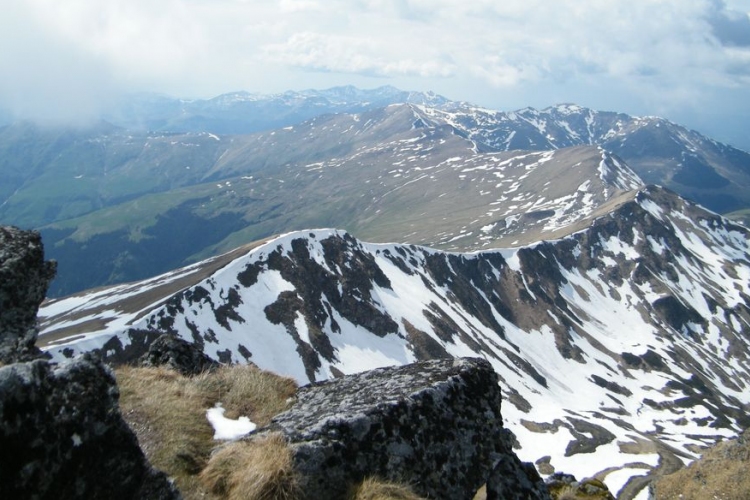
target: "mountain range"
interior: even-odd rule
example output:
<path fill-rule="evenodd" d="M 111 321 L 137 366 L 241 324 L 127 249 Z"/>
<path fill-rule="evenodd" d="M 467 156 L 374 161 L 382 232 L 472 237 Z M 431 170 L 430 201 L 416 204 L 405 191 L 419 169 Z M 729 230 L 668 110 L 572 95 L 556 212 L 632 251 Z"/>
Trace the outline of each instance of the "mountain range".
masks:
<path fill-rule="evenodd" d="M 0 222 L 41 229 L 50 255 L 60 262 L 59 276 L 49 291 L 55 297 L 97 286 L 146 278 L 274 234 L 313 227 L 339 227 L 369 241 L 396 241 L 459 251 L 520 245 L 555 236 L 555 227 L 594 217 L 618 203 L 617 191 L 632 189 L 642 182 L 660 184 L 721 213 L 750 207 L 750 155 L 658 118 L 637 118 L 568 105 L 503 113 L 448 100 L 432 94 L 402 92 L 389 87 L 368 91 L 348 87 L 262 97 L 237 92 L 206 101 L 186 101 L 137 95 L 113 123 L 102 122 L 84 129 L 44 128 L 23 122 L 0 129 L 0 170 L 7 181 L 0 188 Z M 245 135 L 223 135 L 207 122 L 234 124 L 234 120 L 256 121 L 255 128 L 284 127 Z M 599 169 L 632 170 L 626 186 L 596 186 Z M 302 123 L 293 120 L 315 115 Z M 226 125 L 229 132 L 243 131 Z M 146 123 L 151 131 L 137 128 Z"/>
<path fill-rule="evenodd" d="M 46 128 L 23 122 L 0 128 L 0 170 L 8 181 L 0 187 L 0 221 L 39 228 L 49 257 L 59 260 L 59 276 L 39 314 L 42 331 L 37 344 L 58 360 L 93 350 L 113 364 L 135 361 L 164 332 L 182 338 L 221 363 L 253 363 L 306 384 L 378 367 L 446 357 L 483 357 L 499 375 L 504 398 L 503 416 L 521 459 L 532 461 L 544 476 L 558 471 L 602 479 L 622 499 L 646 500 L 651 479 L 682 468 L 718 439 L 733 437 L 750 425 L 750 231 L 716 212 L 743 215 L 750 207 L 750 155 L 662 119 L 596 111 L 569 104 L 503 113 L 427 94 L 405 93 L 389 87 L 368 92 L 350 87 L 270 96 L 234 93 L 203 102 L 138 96 L 105 121 L 83 128 Z"/>
<path fill-rule="evenodd" d="M 385 86 L 366 91 L 349 85 L 322 90 L 289 91 L 271 95 L 246 92 L 234 92 L 220 95 L 210 99 L 180 99 L 157 94 L 143 93 L 126 96 L 109 112 L 103 115 L 103 120 L 129 130 L 177 132 L 206 132 L 225 135 L 241 135 L 293 125 L 325 114 L 356 113 L 377 109 L 395 103 L 411 103 L 432 106 L 440 106 L 448 103 L 448 99 L 430 92 L 403 91 L 391 86 Z"/>
<path fill-rule="evenodd" d="M 479 356 L 488 359 L 500 376 L 505 402 L 503 409 L 505 425 L 515 433 L 520 458 L 533 461 L 544 475 L 560 470 L 583 477 L 598 476 L 622 499 L 647 498 L 647 484 L 653 477 L 674 471 L 699 456 L 702 447 L 747 428 L 750 375 L 750 232 L 660 187 L 640 187 L 624 194 L 616 207 L 563 237 L 510 249 L 455 254 L 413 245 L 364 243 L 339 230 L 308 230 L 252 245 L 143 282 L 101 289 L 45 303 L 39 313 L 42 327 L 40 345 L 57 359 L 96 349 L 113 364 L 138 358 L 156 336 L 168 331 L 193 343 L 212 358 L 227 363 L 251 363 L 306 383 L 383 366 L 444 357 Z"/>

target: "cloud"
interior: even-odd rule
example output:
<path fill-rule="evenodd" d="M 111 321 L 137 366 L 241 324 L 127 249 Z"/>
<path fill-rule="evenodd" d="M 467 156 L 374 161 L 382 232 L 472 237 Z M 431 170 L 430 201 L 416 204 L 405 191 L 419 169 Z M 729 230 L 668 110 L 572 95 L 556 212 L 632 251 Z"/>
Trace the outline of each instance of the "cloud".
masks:
<path fill-rule="evenodd" d="M 274 63 L 290 65 L 309 70 L 317 71 L 360 74 L 379 77 L 400 76 L 417 76 L 426 78 L 451 76 L 456 68 L 451 62 L 438 60 L 418 60 L 409 58 L 387 57 L 386 55 L 391 48 L 370 39 L 363 39 L 352 36 L 330 35 L 309 32 L 295 33 L 285 43 L 266 45 L 263 50 L 265 57 Z"/>
<path fill-rule="evenodd" d="M 719 0 L 715 0 L 712 4 L 707 19 L 712 29 L 714 35 L 721 43 L 729 46 L 742 47 L 750 47 L 750 16 L 747 12 L 743 12 L 728 8 L 725 3 Z"/>
<path fill-rule="evenodd" d="M 750 2 L 746 0 L 666 0 L 637 2 L 586 0 L 471 0 L 243 0 L 6 0 L 0 23 L 0 107 L 10 105 L 21 113 L 33 109 L 60 114 L 90 114 L 123 91 L 150 90 L 188 97 L 207 97 L 236 89 L 267 92 L 355 83 L 362 86 L 389 84 L 411 89 L 440 91 L 453 98 L 471 101 L 484 95 L 482 105 L 498 107 L 527 105 L 521 99 L 570 101 L 579 94 L 594 100 L 594 91 L 606 96 L 616 86 L 619 105 L 642 106 L 664 101 L 675 107 L 682 105 L 699 106 L 728 89 L 743 89 L 750 77 Z"/>
<path fill-rule="evenodd" d="M 63 3 L 47 0 L 8 0 L 0 20 L 0 106 L 11 110 L 15 115 L 37 119 L 85 121 L 94 118 L 120 94 L 140 85 L 158 84 L 167 79 L 184 75 L 200 34 L 180 8 L 180 2 L 147 2 L 142 0 L 91 2 L 83 0 L 67 0 Z"/>

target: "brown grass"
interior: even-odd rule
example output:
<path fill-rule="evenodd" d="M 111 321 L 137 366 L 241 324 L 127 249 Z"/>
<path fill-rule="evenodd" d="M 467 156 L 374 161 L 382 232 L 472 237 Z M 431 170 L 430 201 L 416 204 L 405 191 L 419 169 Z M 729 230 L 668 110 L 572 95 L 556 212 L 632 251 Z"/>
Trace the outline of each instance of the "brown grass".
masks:
<path fill-rule="evenodd" d="M 220 401 L 226 410 L 225 416 L 232 419 L 244 415 L 260 426 L 267 424 L 274 415 L 286 409 L 290 397 L 294 395 L 296 388 L 294 381 L 248 366 L 230 366 L 192 377 L 186 377 L 173 370 L 161 367 L 120 367 L 115 371 L 121 394 L 120 404 L 123 415 L 135 432 L 146 455 L 153 465 L 172 476 L 186 500 L 206 497 L 197 476 L 207 465 L 212 450 L 219 443 L 213 440 L 213 430 L 206 418 L 206 410 Z"/>
<path fill-rule="evenodd" d="M 750 429 L 738 439 L 727 440 L 720 443 L 706 452 L 701 459 L 693 463 L 689 466 L 674 473 L 660 478 L 655 485 L 655 498 L 668 500 L 672 499 L 689 500 L 717 499 L 724 500 L 745 500 L 750 498 L 750 476 L 747 472 L 750 467 Z"/>
<path fill-rule="evenodd" d="M 294 472 L 291 452 L 281 434 L 272 434 L 254 440 L 233 442 L 223 447 L 213 455 L 200 476 L 205 487 L 213 494 L 229 500 L 294 500 L 301 497 Z"/>
<path fill-rule="evenodd" d="M 406 485 L 381 480 L 377 478 L 371 477 L 365 479 L 361 484 L 354 489 L 351 495 L 351 500 L 422 500 L 422 497 L 417 495 Z"/>
<path fill-rule="evenodd" d="M 556 493 L 552 495 L 553 500 L 575 500 L 579 499 L 577 487 L 566 485 L 556 491 Z"/>
<path fill-rule="evenodd" d="M 614 496 L 609 491 L 605 484 L 596 478 L 583 479 L 579 484 L 566 484 L 555 487 L 554 486 L 549 488 L 550 495 L 553 500 L 614 500 Z"/>

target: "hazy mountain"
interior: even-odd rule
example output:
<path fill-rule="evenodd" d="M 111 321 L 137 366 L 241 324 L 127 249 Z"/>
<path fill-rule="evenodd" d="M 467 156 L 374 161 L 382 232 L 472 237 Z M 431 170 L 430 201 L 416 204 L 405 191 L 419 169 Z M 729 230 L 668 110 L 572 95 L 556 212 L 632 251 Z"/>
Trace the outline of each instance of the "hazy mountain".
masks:
<path fill-rule="evenodd" d="M 649 475 L 670 472 L 698 455 L 700 448 L 750 425 L 746 410 L 750 400 L 750 232 L 661 188 L 651 187 L 637 190 L 578 231 L 564 237 L 519 248 L 465 254 L 445 252 L 411 245 L 362 243 L 343 231 L 325 230 L 297 232 L 140 283 L 104 289 L 47 303 L 40 312 L 43 347 L 58 357 L 97 348 L 110 360 L 123 360 L 143 352 L 149 338 L 168 330 L 200 346 L 210 357 L 226 362 L 250 362 L 305 382 L 420 359 L 454 356 L 481 356 L 489 360 L 502 379 L 506 425 L 518 436 L 519 457 L 535 461 L 545 475 L 557 469 L 585 477 L 598 473 L 621 499 L 633 498 L 645 485 Z"/>
<path fill-rule="evenodd" d="M 153 192 L 161 192 L 200 182 L 208 169 L 214 165 L 227 146 L 218 137 L 207 133 L 187 134 L 146 133 L 126 131 L 103 122 L 86 128 L 60 127 L 42 127 L 31 123 L 23 122 L 0 128 L 0 172 L 4 180 L 0 185 L 0 219 L 4 223 L 27 227 L 40 227 L 51 222 L 73 218 Z"/>
<path fill-rule="evenodd" d="M 325 114 L 358 113 L 383 107 L 396 103 L 413 103 L 439 107 L 449 101 L 435 93 L 403 91 L 391 86 L 385 86 L 365 91 L 349 85 L 322 90 L 290 91 L 278 94 L 261 94 L 245 92 L 228 93 L 206 100 L 185 100 L 154 94 L 136 94 L 126 97 L 114 111 L 104 117 L 109 121 L 128 129 L 154 131 L 185 132 L 211 132 L 217 134 L 245 134 L 285 127 Z"/>

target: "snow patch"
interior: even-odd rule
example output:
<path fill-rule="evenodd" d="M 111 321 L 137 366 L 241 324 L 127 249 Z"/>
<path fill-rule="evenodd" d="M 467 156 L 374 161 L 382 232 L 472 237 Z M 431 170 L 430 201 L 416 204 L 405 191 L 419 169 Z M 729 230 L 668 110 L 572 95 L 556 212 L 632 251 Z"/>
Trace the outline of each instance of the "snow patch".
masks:
<path fill-rule="evenodd" d="M 250 421 L 248 417 L 240 417 L 234 420 L 224 417 L 225 410 L 219 402 L 215 407 L 211 408 L 206 411 L 206 416 L 209 422 L 212 426 L 214 430 L 214 440 L 236 440 L 256 430 L 256 424 Z"/>

